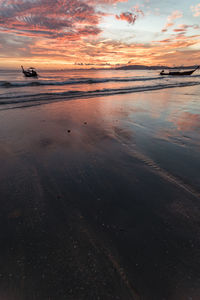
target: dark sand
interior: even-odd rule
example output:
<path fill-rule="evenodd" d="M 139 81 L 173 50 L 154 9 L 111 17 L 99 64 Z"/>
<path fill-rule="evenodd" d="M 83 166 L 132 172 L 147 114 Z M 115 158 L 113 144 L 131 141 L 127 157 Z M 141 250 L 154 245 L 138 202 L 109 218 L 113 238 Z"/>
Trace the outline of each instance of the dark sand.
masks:
<path fill-rule="evenodd" d="M 200 144 L 199 91 L 197 87 L 158 91 L 85 100 L 87 99 L 56 103 L 34 107 L 0 111 L 0 118 L 0 300 L 70 300 L 95 299 L 194 300 L 200 299 L 200 176 Z"/>

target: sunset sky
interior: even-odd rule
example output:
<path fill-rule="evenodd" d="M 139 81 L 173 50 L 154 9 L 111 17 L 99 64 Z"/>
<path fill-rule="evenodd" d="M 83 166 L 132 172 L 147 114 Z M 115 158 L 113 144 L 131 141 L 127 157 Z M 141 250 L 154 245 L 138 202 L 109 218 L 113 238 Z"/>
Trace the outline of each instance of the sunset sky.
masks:
<path fill-rule="evenodd" d="M 128 0 L 5 0 L 0 0 L 0 68 L 15 68 L 22 64 L 26 66 L 33 64 L 41 68 L 85 68 L 114 67 L 119 65 L 136 64 L 156 65 L 160 64 L 171 65 L 187 65 L 200 64 L 200 0 L 142 0 L 136 1 Z"/>

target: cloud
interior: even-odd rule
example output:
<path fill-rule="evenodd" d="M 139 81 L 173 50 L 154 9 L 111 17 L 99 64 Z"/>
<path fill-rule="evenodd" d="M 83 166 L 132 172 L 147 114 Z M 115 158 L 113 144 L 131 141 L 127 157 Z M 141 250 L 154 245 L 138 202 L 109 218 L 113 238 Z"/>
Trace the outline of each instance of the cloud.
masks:
<path fill-rule="evenodd" d="M 121 2 L 128 2 L 128 0 L 93 0 L 93 3 L 98 4 L 115 4 Z"/>
<path fill-rule="evenodd" d="M 62 42 L 56 39 L 50 40 L 51 47 L 49 47 L 49 40 L 45 39 L 38 40 L 31 48 L 30 56 L 40 59 L 40 61 L 45 61 L 45 60 L 61 62 L 63 65 L 67 62 L 74 66 L 74 63 L 83 63 L 79 67 L 84 67 L 95 65 L 108 67 L 108 63 L 112 66 L 119 64 L 127 64 L 128 60 L 135 64 L 146 64 L 150 65 L 159 64 L 184 64 L 195 64 L 200 58 L 200 54 L 198 48 L 196 50 L 189 48 L 199 42 L 199 36 L 186 37 L 185 35 L 174 34 L 171 39 L 167 39 L 160 41 L 149 43 L 137 43 L 127 44 L 122 42 L 109 40 L 95 39 L 78 40 L 74 41 L 63 40 Z"/>
<path fill-rule="evenodd" d="M 139 14 L 144 16 L 144 13 L 140 8 L 138 4 L 134 6 L 133 9 L 135 12 L 136 13 L 139 15 Z"/>
<path fill-rule="evenodd" d="M 132 11 L 128 12 L 124 12 L 119 15 L 115 15 L 116 19 L 121 20 L 123 20 L 133 25 L 136 21 L 140 15 L 141 15 L 145 16 L 144 15 L 143 11 L 140 9 L 138 5 L 137 5 L 133 7 Z"/>
<path fill-rule="evenodd" d="M 85 0 L 12 0 L 8 1 L 10 2 L 4 1 L 0 2 L 0 26 L 3 30 L 7 30 L 16 34 L 28 36 L 40 36 L 54 38 L 68 38 L 75 39 L 87 35 L 98 35 L 101 31 L 98 27 L 99 21 L 101 17 L 101 12 L 96 12 L 94 6 Z M 104 3 L 108 1 L 104 1 Z"/>
<path fill-rule="evenodd" d="M 130 12 L 125 12 L 123 13 L 119 14 L 121 15 L 116 15 L 116 19 L 121 20 L 127 21 L 129 24 L 134 24 L 137 18 L 138 17 L 134 14 Z"/>
<path fill-rule="evenodd" d="M 174 23 L 172 22 L 170 23 L 169 21 L 162 30 L 162 32 L 167 32 L 168 28 L 174 25 Z"/>
<path fill-rule="evenodd" d="M 200 59 L 200 50 L 189 47 L 199 42 L 199 36 L 187 37 L 183 35 L 174 34 L 171 39 L 148 43 L 125 43 L 117 41 L 101 39 L 102 38 L 93 39 L 93 37 L 88 37 L 80 40 L 40 39 L 35 39 L 33 43 L 27 47 L 30 43 L 26 41 L 20 45 L 21 51 L 21 56 L 17 52 L 17 56 L 13 56 L 13 45 L 8 45 L 10 51 L 2 57 L 0 53 L 0 65 L 4 65 L 9 63 L 11 67 L 20 65 L 22 60 L 25 65 L 29 66 L 31 60 L 31 64 L 43 67 L 44 66 L 48 67 L 53 66 L 64 68 L 65 67 L 89 68 L 93 66 L 101 67 L 102 66 L 106 67 L 126 64 L 130 60 L 132 64 L 163 65 L 178 65 L 182 64 L 189 65 L 196 64 Z M 20 41 L 20 39 L 26 37 L 17 37 L 19 38 L 16 42 Z M 12 37 L 10 37 L 10 42 L 12 42 Z M 0 38 L 0 45 L 1 43 L 1 36 Z"/>
<path fill-rule="evenodd" d="M 192 25 L 181 24 L 177 26 L 179 27 L 177 28 L 176 28 L 172 31 L 177 32 L 181 32 L 186 33 L 186 32 L 189 28 L 198 29 L 200 28 L 200 26 L 196 24 Z"/>
<path fill-rule="evenodd" d="M 193 13 L 193 16 L 196 17 L 200 16 L 200 3 L 195 6 L 191 6 L 191 9 Z"/>
<path fill-rule="evenodd" d="M 173 26 L 174 25 L 174 21 L 177 19 L 182 17 L 183 16 L 182 12 L 181 12 L 177 10 L 175 11 L 173 11 L 171 15 L 168 16 L 166 25 L 164 27 L 162 30 L 162 32 L 166 32 L 168 29 L 168 28 Z"/>
<path fill-rule="evenodd" d="M 181 18 L 183 16 L 182 12 L 181 12 L 177 10 L 175 11 L 173 11 L 171 15 L 168 17 L 168 21 L 170 22 L 175 20 L 176 19 Z"/>

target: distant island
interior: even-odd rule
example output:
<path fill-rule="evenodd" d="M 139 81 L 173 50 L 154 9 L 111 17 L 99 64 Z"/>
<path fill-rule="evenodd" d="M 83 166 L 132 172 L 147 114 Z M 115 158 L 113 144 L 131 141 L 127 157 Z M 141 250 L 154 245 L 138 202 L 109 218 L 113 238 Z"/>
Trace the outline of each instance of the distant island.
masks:
<path fill-rule="evenodd" d="M 190 66 L 178 66 L 174 67 L 164 66 L 154 66 L 138 65 L 126 65 L 124 66 L 123 66 L 115 68 L 117 70 L 152 70 L 169 69 L 192 69 L 196 67 L 196 65 Z"/>

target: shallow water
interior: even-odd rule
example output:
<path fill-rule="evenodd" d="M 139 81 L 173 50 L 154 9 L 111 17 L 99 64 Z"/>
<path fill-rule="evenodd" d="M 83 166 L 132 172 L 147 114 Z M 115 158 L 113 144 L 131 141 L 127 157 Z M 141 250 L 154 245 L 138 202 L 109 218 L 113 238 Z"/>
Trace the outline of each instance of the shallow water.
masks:
<path fill-rule="evenodd" d="M 0 298 L 20 300 L 33 299 L 71 299 L 75 300 L 96 299 L 189 300 L 198 300 L 200 296 L 200 222 L 200 180 L 199 176 L 200 164 L 200 117 L 199 86 L 160 90 L 55 103 L 33 107 L 0 111 L 0 190 L 1 194 L 0 225 L 1 242 L 0 253 L 1 272 L 0 291 Z"/>
<path fill-rule="evenodd" d="M 38 71 L 40 77 L 36 78 L 24 78 L 23 74 L 19 71 L 8 71 L 2 71 L 0 75 L 0 109 L 16 107 L 28 105 L 33 105 L 43 103 L 48 103 L 52 101 L 72 99 L 94 97 L 110 95 L 123 94 L 171 88 L 178 87 L 191 86 L 200 85 L 200 78 L 199 71 L 197 71 L 191 76 L 172 77 L 170 76 L 160 76 L 158 71 L 146 71 L 134 70 L 130 71 L 118 70 L 82 70 L 48 71 Z"/>

